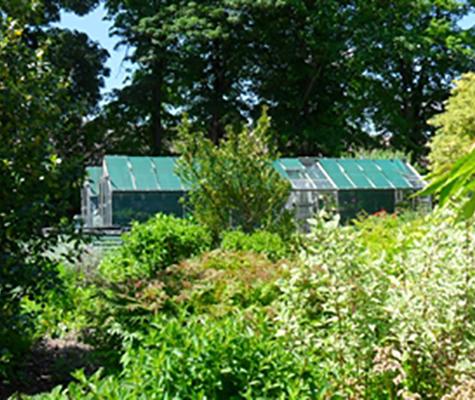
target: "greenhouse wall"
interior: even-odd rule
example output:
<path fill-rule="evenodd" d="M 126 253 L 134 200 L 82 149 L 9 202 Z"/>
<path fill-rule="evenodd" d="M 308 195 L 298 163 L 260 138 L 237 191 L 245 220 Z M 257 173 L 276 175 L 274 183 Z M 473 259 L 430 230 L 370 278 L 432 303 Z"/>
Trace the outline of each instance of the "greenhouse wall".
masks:
<path fill-rule="evenodd" d="M 157 213 L 162 213 L 179 217 L 185 217 L 185 210 L 181 200 L 186 193 L 182 191 L 174 191 L 172 192 L 112 192 L 112 220 L 111 222 L 113 226 L 124 226 L 128 225 L 133 221 L 145 221 Z"/>
<path fill-rule="evenodd" d="M 360 190 L 344 190 L 338 192 L 338 208 L 340 216 L 340 220 L 343 222 L 347 222 L 357 217 L 362 214 L 366 214 L 370 215 L 379 212 L 384 211 L 388 213 L 394 213 L 396 205 L 396 190 Z"/>

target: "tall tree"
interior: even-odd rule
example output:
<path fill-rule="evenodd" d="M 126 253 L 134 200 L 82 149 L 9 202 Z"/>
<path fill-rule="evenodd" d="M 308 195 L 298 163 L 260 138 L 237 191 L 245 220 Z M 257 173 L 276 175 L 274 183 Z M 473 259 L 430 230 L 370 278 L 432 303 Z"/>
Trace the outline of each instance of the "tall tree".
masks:
<path fill-rule="evenodd" d="M 127 60 L 133 63 L 135 67 L 128 85 L 121 90 L 114 93 L 114 97 L 105 111 L 103 121 L 114 133 L 114 137 L 118 139 L 117 148 L 123 146 L 130 149 L 127 144 L 129 140 L 135 144 L 135 151 L 139 152 L 146 151 L 158 154 L 162 149 L 167 130 L 173 118 L 173 112 L 170 108 L 173 95 L 172 88 L 176 79 L 173 67 L 174 51 L 178 38 L 170 29 L 170 25 L 176 12 L 180 9 L 180 1 L 162 0 L 156 0 L 147 2 L 137 1 L 107 0 L 105 4 L 110 16 L 114 20 L 113 33 L 121 38 L 120 45 L 128 46 L 132 52 L 127 56 Z"/>
<path fill-rule="evenodd" d="M 95 1 L 42 1 L 32 0 L 12 1 L 0 0 L 0 376 L 7 372 L 9 362 L 14 354 L 25 349 L 31 338 L 32 318 L 21 306 L 23 297 L 41 295 L 44 288 L 54 284 L 55 267 L 46 254 L 57 242 L 59 235 L 69 231 L 63 222 L 71 210 L 71 200 L 78 196 L 82 178 L 85 152 L 77 151 L 83 130 L 83 121 L 96 107 L 99 97 L 105 52 L 81 33 L 52 29 L 49 24 L 59 18 L 59 9 L 62 5 L 82 13 L 87 11 L 86 6 L 93 5 Z"/>
<path fill-rule="evenodd" d="M 461 18 L 474 11 L 474 3 L 469 1 L 404 0 L 385 4 L 378 0 L 358 2 L 357 15 L 358 21 L 353 40 L 357 59 L 361 63 L 360 94 L 362 104 L 373 125 L 373 133 L 383 134 L 391 138 L 391 144 L 398 149 L 410 152 L 417 158 L 426 153 L 426 144 L 435 129 L 426 122 L 436 113 L 440 112 L 444 101 L 450 93 L 451 81 L 462 73 L 475 68 L 475 30 L 463 30 L 459 25 Z"/>
<path fill-rule="evenodd" d="M 24 44 L 33 50 L 43 49 L 45 61 L 49 62 L 57 72 L 70 78 L 68 89 L 70 96 L 83 105 L 85 114 L 91 116 L 98 113 L 98 105 L 102 97 L 101 90 L 104 86 L 104 78 L 110 73 L 105 64 L 108 57 L 108 52 L 95 43 L 84 33 L 56 27 L 52 24 L 59 21 L 61 10 L 71 11 L 82 15 L 90 11 L 99 3 L 95 0 L 60 0 L 31 2 L 27 1 L 14 2 L 5 0 L 0 0 L 0 18 L 13 19 L 22 27 L 22 39 Z M 86 159 L 92 158 L 97 151 L 98 143 L 102 142 L 102 131 L 94 131 L 88 128 L 84 122 L 85 115 L 81 115 L 77 121 L 69 124 L 68 134 L 63 135 L 60 140 L 54 141 L 58 154 L 64 158 L 79 152 L 86 155 Z"/>
<path fill-rule="evenodd" d="M 281 148 L 287 152 L 310 155 L 323 154 L 338 154 L 352 144 L 364 145 L 369 139 L 360 128 L 360 119 L 354 107 L 353 88 L 356 72 L 351 41 L 354 28 L 354 3 L 350 1 L 297 1 L 270 2 L 256 14 L 256 52 L 253 63 L 255 73 L 252 77 L 259 100 L 269 104 L 275 127 L 280 133 Z"/>
<path fill-rule="evenodd" d="M 59 155 L 63 158 L 73 157 L 81 153 L 88 162 L 100 154 L 104 140 L 103 131 L 94 129 L 88 121 L 99 112 L 99 103 L 102 98 L 101 90 L 104 86 L 104 77 L 108 76 L 109 71 L 105 64 L 109 53 L 90 39 L 85 33 L 56 28 L 48 28 L 39 35 L 40 41 L 47 43 L 45 51 L 45 58 L 55 69 L 59 73 L 69 78 L 68 92 L 70 97 L 81 103 L 83 108 L 83 113 L 76 115 L 77 120 L 73 121 L 70 118 L 67 133 L 53 143 Z"/>
<path fill-rule="evenodd" d="M 101 90 L 104 86 L 104 78 L 109 75 L 109 71 L 105 64 L 109 55 L 106 49 L 101 48 L 99 44 L 91 40 L 86 33 L 57 28 L 50 28 L 45 33 L 45 39 L 50 42 L 48 46 L 46 55 L 48 60 L 65 74 L 70 76 L 71 80 L 71 95 L 85 102 L 90 112 L 95 112 L 98 104 L 101 99 Z"/>
<path fill-rule="evenodd" d="M 241 118 L 257 118 L 261 104 L 267 104 L 279 136 L 280 148 L 287 153 L 336 155 L 349 148 L 378 145 L 382 137 L 391 139 L 392 146 L 420 157 L 424 152 L 424 146 L 433 130 L 425 121 L 437 111 L 448 94 L 451 79 L 473 66 L 474 32 L 462 30 L 457 23 L 473 9 L 472 2 L 425 0 L 391 2 L 354 0 L 337 1 L 275 0 L 256 1 L 246 0 L 206 0 L 195 2 L 158 0 L 151 2 L 109 0 L 106 4 L 114 21 L 115 31 L 132 50 L 131 59 L 136 67 L 129 85 L 117 93 L 106 114 L 113 122 L 118 136 L 135 135 L 143 142 L 144 137 L 149 138 L 140 151 L 151 147 L 155 153 L 167 151 L 166 143 L 179 114 L 186 110 L 193 124 L 205 130 L 214 142 L 220 141 L 226 124 L 233 124 Z"/>
<path fill-rule="evenodd" d="M 255 96 L 250 79 L 255 50 L 252 46 L 255 40 L 254 23 L 254 15 L 257 5 L 248 2 L 207 0 L 198 3 L 189 3 L 187 7 L 182 8 L 173 25 L 175 31 L 179 32 L 182 45 L 177 46 L 178 59 L 183 68 L 183 74 L 177 86 L 179 96 L 178 100 L 184 109 L 196 122 L 200 129 L 204 129 L 215 144 L 223 138 L 226 125 L 239 125 L 243 116 L 249 116 L 250 108 L 249 100 L 246 96 Z"/>
<path fill-rule="evenodd" d="M 25 36 L 27 27 L 11 18 L 0 21 L 0 326 L 0 375 L 6 372 L 5 366 L 13 354 L 24 349 L 31 333 L 31 318 L 21 310 L 21 301 L 24 296 L 38 295 L 44 287 L 51 284 L 54 276 L 54 269 L 45 252 L 53 246 L 57 237 L 55 228 L 59 228 L 70 207 L 70 198 L 80 189 L 82 154 L 62 160 L 55 148 L 55 143 L 71 131 L 71 125 L 78 121 L 85 111 L 82 102 L 70 97 L 70 80 L 46 61 L 47 49 L 44 44 L 33 50 L 28 44 Z M 46 226 L 52 229 L 48 235 L 43 231 Z"/>
<path fill-rule="evenodd" d="M 121 44 L 132 47 L 132 51 L 128 58 L 136 67 L 127 86 L 116 93 L 113 100 L 106 109 L 105 119 L 117 132 L 118 136 L 132 136 L 143 145 L 138 148 L 158 153 L 165 150 L 164 143 L 179 119 L 177 115 L 186 111 L 199 126 L 207 130 L 216 143 L 223 135 L 225 125 L 236 122 L 241 118 L 240 112 L 245 102 L 240 99 L 243 91 L 240 71 L 247 65 L 242 58 L 243 34 L 246 21 L 237 14 L 243 11 L 232 9 L 232 2 L 206 1 L 201 2 L 159 1 L 145 3 L 141 2 L 124 2 L 120 0 L 109 0 L 106 4 L 114 24 L 114 33 L 122 39 Z"/>

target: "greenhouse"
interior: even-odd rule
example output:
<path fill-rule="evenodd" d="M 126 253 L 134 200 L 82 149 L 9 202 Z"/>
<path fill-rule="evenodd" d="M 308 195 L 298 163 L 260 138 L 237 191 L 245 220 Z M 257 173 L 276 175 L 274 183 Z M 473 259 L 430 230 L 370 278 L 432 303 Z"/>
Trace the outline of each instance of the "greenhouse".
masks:
<path fill-rule="evenodd" d="M 408 196 L 424 186 L 424 181 L 410 164 L 401 160 L 338 159 L 330 158 L 303 157 L 305 158 L 282 158 L 274 162 L 274 167 L 291 185 L 291 194 L 286 207 L 294 210 L 296 217 L 300 220 L 305 221 L 323 208 L 334 210 L 339 213 L 342 221 L 347 221 L 362 213 L 371 214 L 382 211 L 393 213 L 398 205 L 405 202 L 414 207 L 416 201 Z M 106 156 L 101 167 L 88 168 L 88 178 L 82 193 L 83 219 L 87 227 L 126 227 L 134 220 L 142 221 L 159 212 L 183 217 L 187 212 L 181 200 L 188 190 L 175 172 L 176 157 L 150 157 Z"/>
<path fill-rule="evenodd" d="M 120 226 L 129 225 L 132 220 L 142 221 L 159 212 L 182 217 L 185 213 L 184 206 L 180 200 L 184 195 L 186 190 L 180 179 L 174 172 L 176 157 L 140 157 L 118 156 L 106 156 L 103 161 L 103 173 L 100 184 L 100 211 L 103 226 Z"/>
<path fill-rule="evenodd" d="M 425 184 L 422 178 L 410 164 L 401 160 L 342 159 L 305 157 L 297 159 L 285 158 L 276 161 L 275 166 L 282 176 L 290 181 L 292 190 L 287 207 L 295 210 L 298 219 L 305 220 L 311 217 L 322 208 L 331 209 L 339 213 L 342 221 L 348 221 L 362 213 L 371 214 L 382 211 L 393 213 L 399 204 L 410 201 L 414 207 L 417 200 L 409 199 L 409 195 L 423 188 Z"/>

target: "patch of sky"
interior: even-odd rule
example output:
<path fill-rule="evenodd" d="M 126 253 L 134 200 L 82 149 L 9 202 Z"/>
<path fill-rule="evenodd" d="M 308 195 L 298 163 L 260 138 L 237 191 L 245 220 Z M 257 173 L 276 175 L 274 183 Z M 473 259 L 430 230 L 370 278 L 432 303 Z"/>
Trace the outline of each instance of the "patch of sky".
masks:
<path fill-rule="evenodd" d="M 475 14 L 470 14 L 463 18 L 459 23 L 460 26 L 464 29 L 466 29 L 475 28 Z"/>
<path fill-rule="evenodd" d="M 102 4 L 88 14 L 82 17 L 70 12 L 62 12 L 60 21 L 57 25 L 63 28 L 80 31 L 86 33 L 93 41 L 97 42 L 110 53 L 106 66 L 110 69 L 110 76 L 105 79 L 105 86 L 103 90 L 104 95 L 112 90 L 120 88 L 125 84 L 126 79 L 133 67 L 130 62 L 123 61 L 129 50 L 123 46 L 117 47 L 120 38 L 111 35 L 112 22 L 106 19 L 107 13 Z"/>

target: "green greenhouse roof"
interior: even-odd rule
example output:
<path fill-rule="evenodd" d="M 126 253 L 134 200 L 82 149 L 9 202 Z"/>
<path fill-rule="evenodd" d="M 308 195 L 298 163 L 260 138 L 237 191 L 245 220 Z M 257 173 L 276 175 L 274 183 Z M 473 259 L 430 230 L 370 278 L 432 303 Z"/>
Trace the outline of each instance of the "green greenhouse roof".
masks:
<path fill-rule="evenodd" d="M 326 174 L 336 187 L 341 190 L 350 189 L 419 189 L 423 187 L 424 183 L 418 174 L 407 164 L 400 160 L 380 160 L 358 159 L 319 159 L 318 163 Z"/>
<path fill-rule="evenodd" d="M 98 196 L 99 194 L 99 185 L 102 174 L 102 168 L 100 167 L 87 167 L 86 170 L 86 178 L 90 188 L 93 196 Z"/>
<path fill-rule="evenodd" d="M 104 162 L 113 190 L 122 191 L 181 191 L 185 190 L 180 179 L 174 171 L 176 161 L 176 157 L 143 157 L 121 156 L 105 156 Z"/>
<path fill-rule="evenodd" d="M 273 163 L 274 168 L 278 171 L 280 175 L 291 182 L 293 189 L 298 190 L 343 190 L 366 189 L 372 190 L 389 189 L 409 190 L 422 188 L 424 184 L 421 178 L 410 165 L 401 160 L 338 159 L 330 158 L 281 158 Z M 187 190 L 175 172 L 176 157 L 149 157 L 105 156 L 104 163 L 113 190 L 120 191 L 181 191 Z"/>

